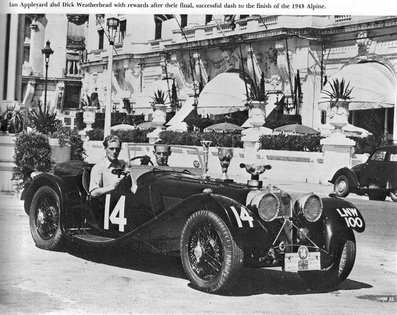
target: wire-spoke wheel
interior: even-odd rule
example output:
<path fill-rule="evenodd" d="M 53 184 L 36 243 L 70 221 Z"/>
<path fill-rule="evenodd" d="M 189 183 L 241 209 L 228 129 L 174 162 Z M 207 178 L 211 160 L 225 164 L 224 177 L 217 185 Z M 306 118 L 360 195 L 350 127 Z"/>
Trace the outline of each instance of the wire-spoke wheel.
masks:
<path fill-rule="evenodd" d="M 50 250 L 57 250 L 61 248 L 63 236 L 62 235 L 62 231 L 60 225 L 60 200 L 58 194 L 51 188 L 47 186 L 43 186 L 37 190 L 32 200 L 29 216 L 30 222 L 30 228 L 33 239 L 36 245 L 40 248 Z"/>
<path fill-rule="evenodd" d="M 234 240 L 229 229 L 224 221 L 217 215 L 210 211 L 203 210 L 195 213 L 190 216 L 183 229 L 181 239 L 181 257 L 184 270 L 189 279 L 196 288 L 208 292 L 218 292 L 225 291 L 231 288 L 238 279 L 239 274 L 243 261 L 243 253 Z"/>

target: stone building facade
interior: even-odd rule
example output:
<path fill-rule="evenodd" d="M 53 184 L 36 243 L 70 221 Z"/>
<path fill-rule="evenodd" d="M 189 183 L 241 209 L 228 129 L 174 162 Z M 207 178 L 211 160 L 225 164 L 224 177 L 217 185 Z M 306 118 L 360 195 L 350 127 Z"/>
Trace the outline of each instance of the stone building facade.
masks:
<path fill-rule="evenodd" d="M 210 86 L 212 81 L 218 74 L 227 72 L 248 74 L 252 82 L 258 82 L 263 71 L 265 79 L 265 90 L 270 92 L 266 112 L 270 113 L 276 101 L 284 95 L 286 99 L 286 113 L 302 115 L 302 124 L 316 128 L 326 122 L 329 110 L 321 92 L 326 83 L 341 75 L 349 79 L 357 94 L 352 101 L 351 122 L 357 126 L 374 128 L 377 133 L 381 133 L 397 142 L 396 102 L 397 88 L 397 16 L 301 16 L 265 15 L 237 16 L 225 23 L 224 16 L 200 15 L 175 16 L 131 15 L 117 14 L 120 21 L 113 51 L 112 82 L 107 82 L 109 47 L 106 23 L 108 16 L 101 14 L 82 15 L 8 16 L 8 30 L 14 27 L 20 31 L 11 33 L 19 39 L 30 32 L 29 46 L 26 41 L 10 41 L 8 48 L 19 52 L 11 65 L 23 73 L 22 80 L 3 70 L 5 63 L 0 64 L 3 79 L 16 82 L 13 88 L 2 89 L 3 100 L 17 100 L 22 102 L 41 95 L 44 65 L 41 50 L 48 38 L 55 52 L 50 60 L 49 73 L 49 97 L 60 112 L 73 112 L 80 100 L 97 91 L 100 105 L 104 109 L 107 96 L 111 92 L 113 110 L 122 111 L 127 99 L 136 114 L 144 114 L 149 120 L 152 112 L 150 104 L 152 93 L 160 88 L 170 96 L 172 82 L 176 85 L 179 106 L 190 109 L 195 104 L 201 113 L 220 113 L 218 109 L 228 104 L 201 102 L 198 92 L 204 86 Z M 241 105 L 232 109 L 244 110 L 246 94 L 233 95 Z M 211 90 L 219 90 L 220 100 L 224 91 L 232 89 L 226 81 Z M 69 38 L 73 37 L 82 39 L 85 45 L 70 46 Z M 35 86 L 33 97 L 27 91 L 30 84 Z M 37 29 L 33 32 L 32 21 L 37 22 Z M 7 58 L 12 61 L 14 54 L 8 54 Z M 26 63 L 28 47 L 29 57 Z"/>

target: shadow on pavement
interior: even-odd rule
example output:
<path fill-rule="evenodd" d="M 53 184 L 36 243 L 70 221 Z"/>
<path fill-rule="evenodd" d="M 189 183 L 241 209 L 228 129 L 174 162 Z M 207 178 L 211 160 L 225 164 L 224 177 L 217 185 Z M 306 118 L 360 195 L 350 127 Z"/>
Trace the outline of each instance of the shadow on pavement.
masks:
<path fill-rule="evenodd" d="M 297 295 L 327 293 L 328 292 L 346 290 L 355 290 L 373 287 L 368 284 L 347 279 L 342 284 L 330 291 L 316 291 L 309 289 L 307 285 L 301 280 L 298 274 L 284 272 L 280 270 L 268 269 L 243 269 L 241 277 L 235 289 L 223 295 L 232 296 L 247 296 L 264 294 L 283 295 Z M 124 248 L 95 249 L 79 247 L 75 246 L 73 249 L 69 249 L 69 253 L 77 257 L 97 263 L 149 273 L 176 278 L 187 279 L 184 273 L 181 262 L 179 257 L 175 257 L 138 252 Z M 190 283 L 186 284 L 193 289 Z"/>

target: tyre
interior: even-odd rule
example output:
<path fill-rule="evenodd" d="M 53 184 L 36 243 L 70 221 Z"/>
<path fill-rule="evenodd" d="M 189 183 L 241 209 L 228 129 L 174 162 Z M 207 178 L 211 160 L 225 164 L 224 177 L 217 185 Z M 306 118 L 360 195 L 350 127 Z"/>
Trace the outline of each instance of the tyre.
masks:
<path fill-rule="evenodd" d="M 243 263 L 243 252 L 236 243 L 226 223 L 217 215 L 210 211 L 204 210 L 196 212 L 190 216 L 185 225 L 182 232 L 180 246 L 182 264 L 185 272 L 194 287 L 203 291 L 213 293 L 224 292 L 230 290 L 238 280 Z"/>
<path fill-rule="evenodd" d="M 386 197 L 386 193 L 376 190 L 372 190 L 374 191 L 369 191 L 368 194 L 369 200 L 373 200 L 384 201 Z"/>
<path fill-rule="evenodd" d="M 318 290 L 328 290 L 333 288 L 343 282 L 349 275 L 354 265 L 356 253 L 356 245 L 354 235 L 348 236 L 344 234 L 338 234 L 330 245 L 330 252 L 327 254 L 321 255 L 322 263 L 322 270 L 318 271 L 309 271 L 299 272 L 299 276 L 313 289 Z"/>
<path fill-rule="evenodd" d="M 43 186 L 38 189 L 34 195 L 32 201 L 29 214 L 30 228 L 32 237 L 37 247 L 48 250 L 59 250 L 62 248 L 63 236 L 60 224 L 60 199 L 57 193 L 51 188 L 47 186 Z"/>
<path fill-rule="evenodd" d="M 347 197 L 350 191 L 350 187 L 349 182 L 347 176 L 343 175 L 339 175 L 335 181 L 334 185 L 334 189 L 336 196 L 341 197 Z"/>
<path fill-rule="evenodd" d="M 392 200 L 392 201 L 397 202 L 397 190 L 393 190 L 395 191 L 390 191 L 390 192 L 389 194 Z"/>

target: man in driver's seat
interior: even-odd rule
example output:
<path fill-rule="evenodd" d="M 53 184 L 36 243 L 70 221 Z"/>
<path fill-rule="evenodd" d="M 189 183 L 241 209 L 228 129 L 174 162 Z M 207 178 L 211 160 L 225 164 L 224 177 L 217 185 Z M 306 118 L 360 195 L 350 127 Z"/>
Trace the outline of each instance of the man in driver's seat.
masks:
<path fill-rule="evenodd" d="M 154 153 L 156 160 L 157 165 L 160 166 L 168 166 L 168 159 L 171 154 L 171 148 L 168 146 L 158 142 L 158 143 L 155 144 L 153 153 Z"/>
<path fill-rule="evenodd" d="M 123 160 L 118 159 L 119 154 L 121 149 L 121 141 L 117 136 L 113 135 L 107 136 L 103 142 L 103 144 L 105 151 L 105 157 L 92 168 L 90 178 L 90 183 L 89 190 L 92 198 L 96 198 L 111 192 L 119 185 L 123 177 L 119 177 L 119 175 L 111 173 L 114 169 L 122 169 L 128 172 L 127 163 Z"/>

